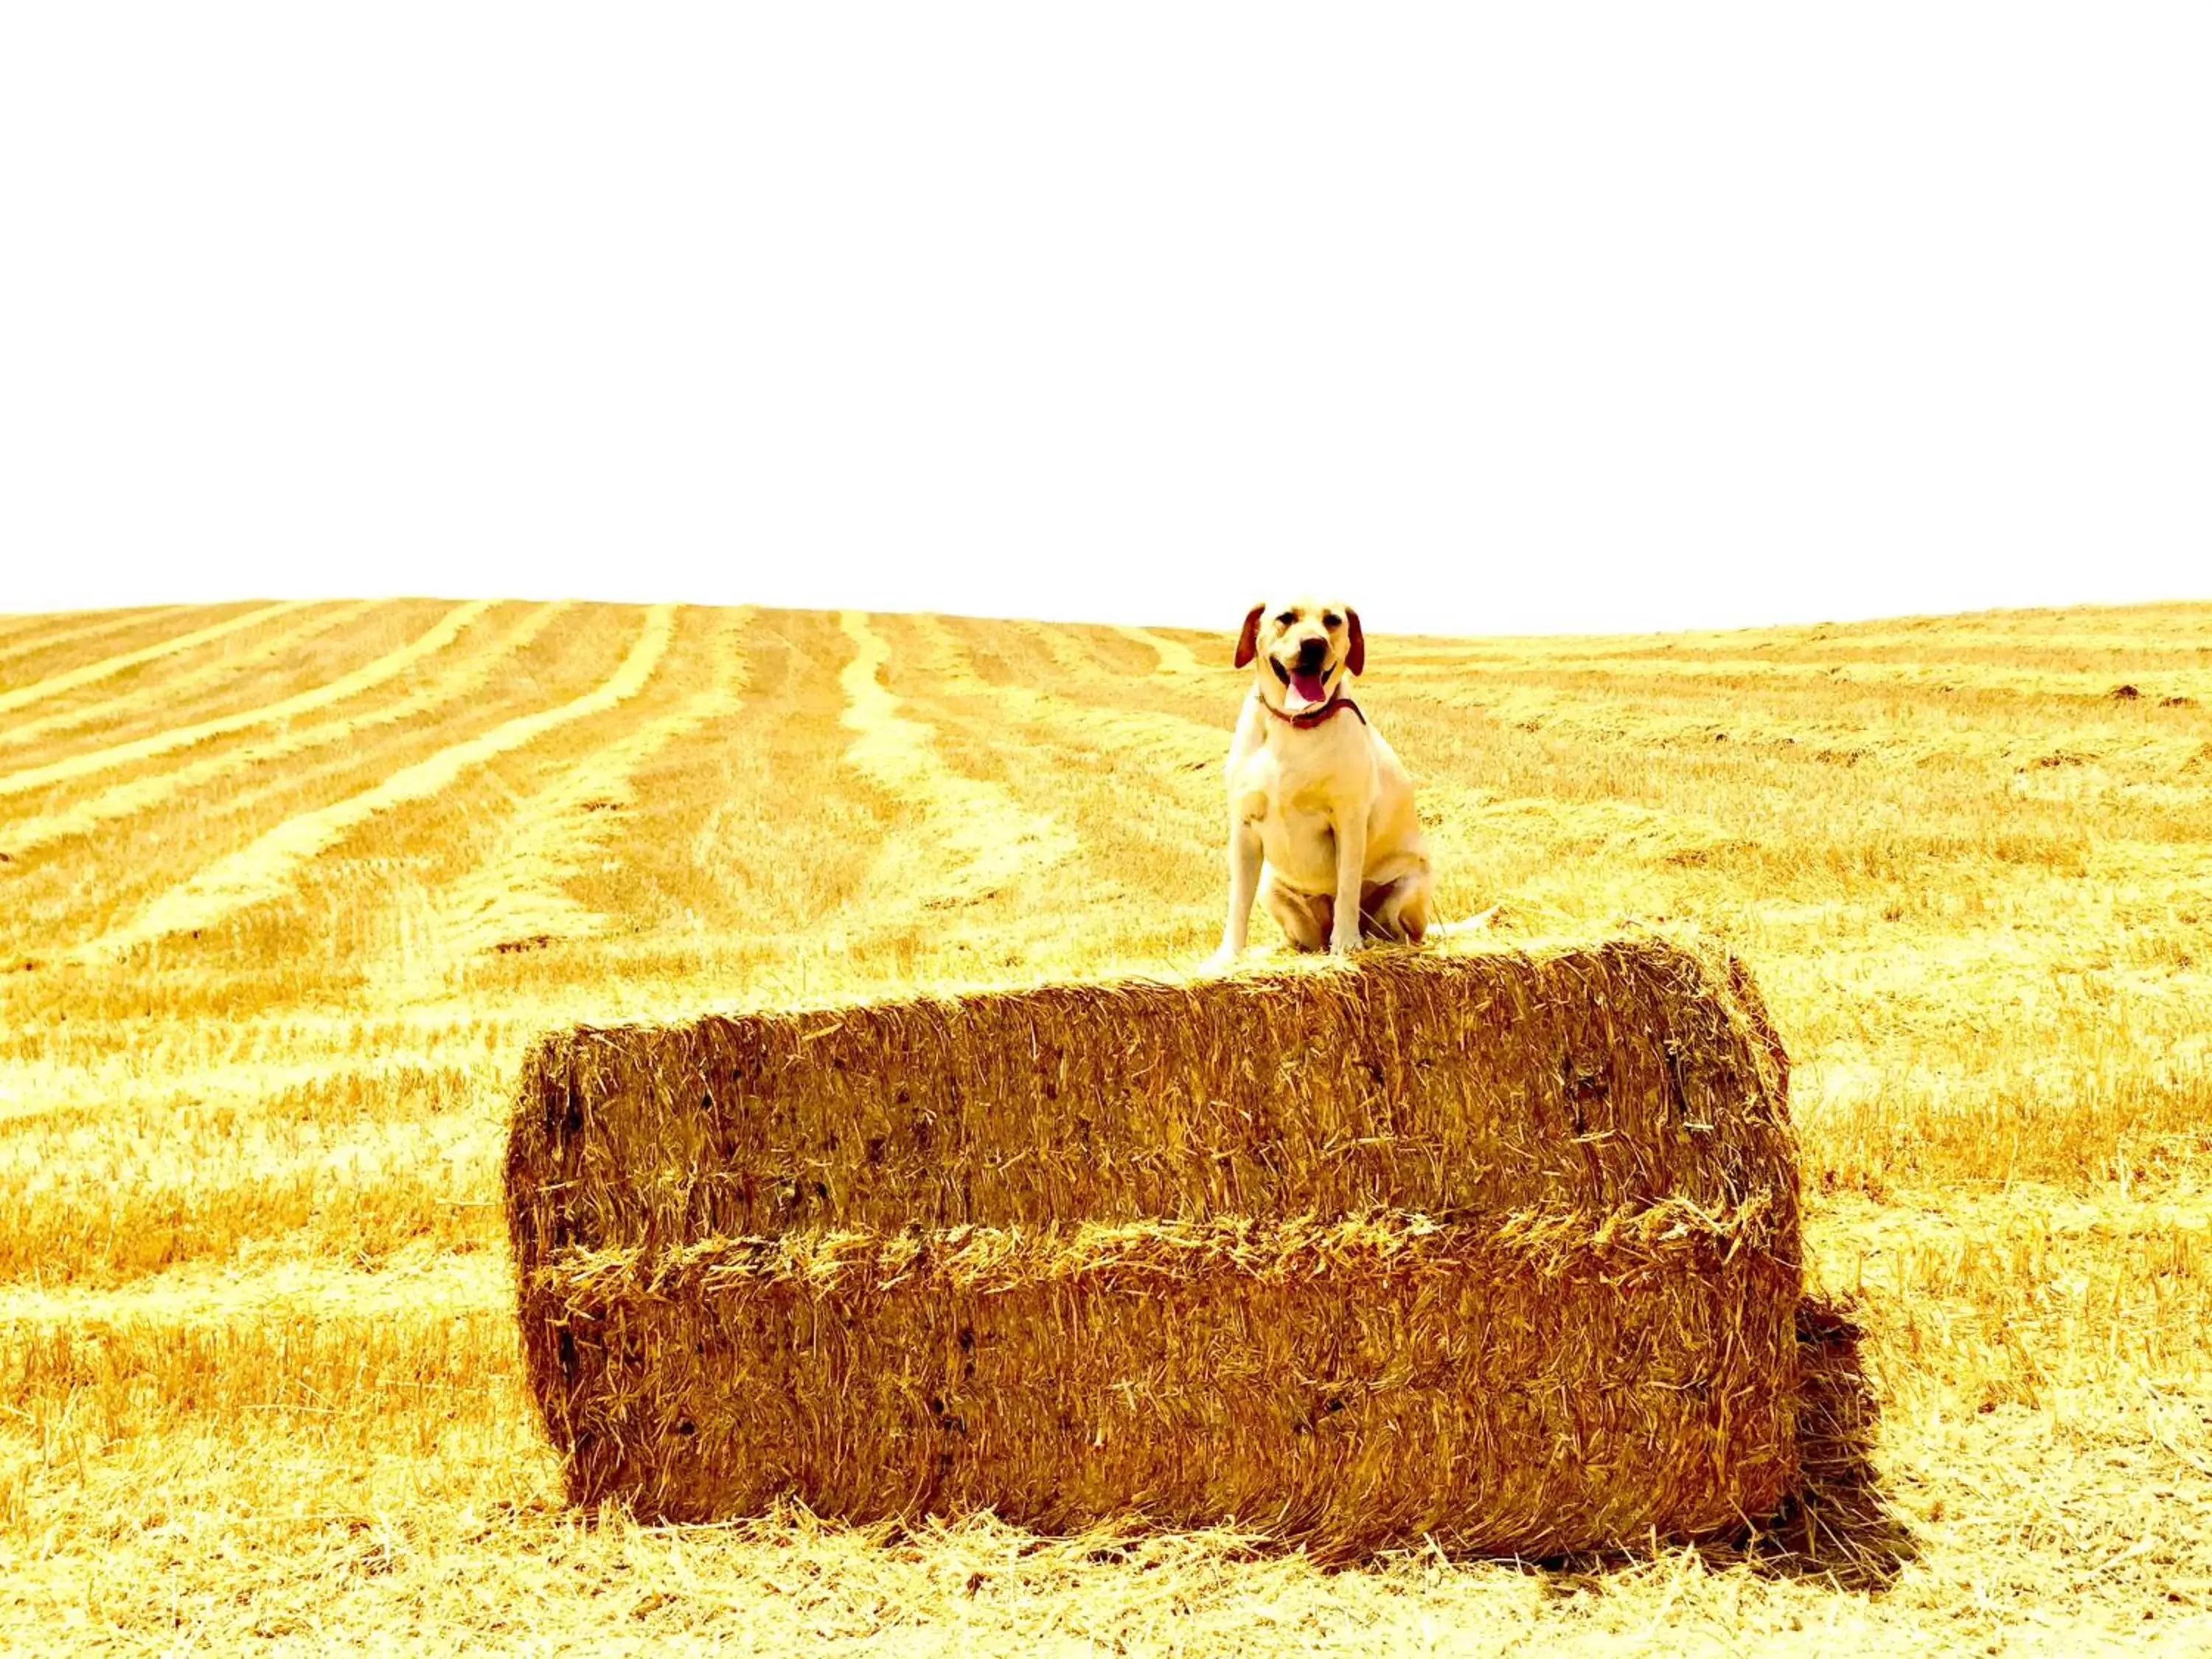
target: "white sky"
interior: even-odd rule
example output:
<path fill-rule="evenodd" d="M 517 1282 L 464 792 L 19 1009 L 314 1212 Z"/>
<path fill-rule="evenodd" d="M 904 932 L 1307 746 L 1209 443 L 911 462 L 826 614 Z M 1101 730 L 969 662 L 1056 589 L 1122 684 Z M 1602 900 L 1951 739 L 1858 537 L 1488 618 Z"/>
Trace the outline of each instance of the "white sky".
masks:
<path fill-rule="evenodd" d="M 106 5 L 74 1 L 0 11 L 0 611 L 229 597 L 412 592 L 757 601 L 1229 625 L 1262 592 L 1319 572 L 1382 629 L 1498 631 L 1715 625 L 2212 592 L 2212 12 L 2194 4 L 1354 7 L 1159 5 Z"/>

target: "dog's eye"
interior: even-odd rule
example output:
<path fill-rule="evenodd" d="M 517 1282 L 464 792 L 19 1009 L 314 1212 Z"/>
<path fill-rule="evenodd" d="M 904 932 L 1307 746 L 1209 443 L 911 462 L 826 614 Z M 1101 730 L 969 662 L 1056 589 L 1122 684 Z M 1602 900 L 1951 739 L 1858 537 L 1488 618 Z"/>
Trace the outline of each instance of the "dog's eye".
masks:
<path fill-rule="evenodd" d="M 1278 615 L 1274 620 L 1279 626 L 1287 627 L 1293 625 L 1297 619 L 1296 611 L 1286 611 Z"/>
<path fill-rule="evenodd" d="M 1325 627 L 1332 630 L 1340 626 L 1343 619 L 1337 613 L 1330 612 L 1325 614 L 1322 619 Z"/>

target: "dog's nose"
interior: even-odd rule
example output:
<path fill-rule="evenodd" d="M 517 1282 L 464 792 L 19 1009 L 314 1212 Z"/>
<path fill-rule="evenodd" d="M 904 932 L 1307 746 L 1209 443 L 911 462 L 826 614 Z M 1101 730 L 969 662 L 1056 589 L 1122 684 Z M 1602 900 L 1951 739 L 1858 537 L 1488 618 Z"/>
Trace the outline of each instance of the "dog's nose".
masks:
<path fill-rule="evenodd" d="M 1328 641 L 1324 639 L 1309 637 L 1300 642 L 1297 653 L 1299 667 L 1309 672 L 1317 670 L 1325 659 L 1328 649 Z"/>

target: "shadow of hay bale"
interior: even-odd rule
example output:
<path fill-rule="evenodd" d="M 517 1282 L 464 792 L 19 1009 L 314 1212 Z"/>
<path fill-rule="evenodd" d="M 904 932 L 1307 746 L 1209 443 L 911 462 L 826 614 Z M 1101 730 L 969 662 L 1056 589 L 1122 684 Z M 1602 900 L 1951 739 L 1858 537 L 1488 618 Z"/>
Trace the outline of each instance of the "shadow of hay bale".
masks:
<path fill-rule="evenodd" d="M 1911 1528 L 1890 1509 L 1872 1460 L 1881 1409 L 1864 1373 L 1860 1349 L 1864 1334 L 1842 1307 L 1808 1296 L 1796 1315 L 1801 1372 L 1798 1431 L 1800 1482 L 1779 1515 L 1737 1550 L 1706 1552 L 1716 1565 L 1745 1561 L 1763 1576 L 1794 1578 L 1826 1577 L 1847 1590 L 1875 1593 L 1890 1588 L 1919 1553 Z"/>
<path fill-rule="evenodd" d="M 1919 1553 L 1918 1540 L 1890 1507 L 1872 1458 L 1880 1425 L 1880 1407 L 1863 1370 L 1861 1349 L 1864 1334 L 1844 1307 L 1808 1295 L 1800 1302 L 1796 1316 L 1799 1369 L 1796 1439 L 1799 1480 L 1777 1514 L 1731 1539 L 1692 1545 L 1711 1571 L 1747 1568 L 1758 1577 L 1792 1580 L 1825 1579 L 1844 1591 L 1877 1595 L 1891 1588 Z M 1519 1564 L 1544 1581 L 1547 1594 L 1565 1595 L 1600 1583 L 1611 1572 L 1646 1565 L 1653 1558 L 1649 1549 L 1577 1553 Z M 1474 1561 L 1497 1558 L 1444 1552 L 1452 1559 Z"/>

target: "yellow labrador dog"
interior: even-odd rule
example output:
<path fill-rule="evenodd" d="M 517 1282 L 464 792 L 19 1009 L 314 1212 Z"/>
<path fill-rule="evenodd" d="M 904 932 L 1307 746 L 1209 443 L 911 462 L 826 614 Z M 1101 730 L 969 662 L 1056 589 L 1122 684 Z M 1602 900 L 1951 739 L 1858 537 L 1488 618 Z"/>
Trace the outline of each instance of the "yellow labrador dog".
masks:
<path fill-rule="evenodd" d="M 1225 967 L 1245 948 L 1253 899 L 1264 902 L 1296 949 L 1350 952 L 1368 937 L 1418 942 L 1427 930 L 1431 869 L 1406 772 L 1389 746 L 1344 693 L 1346 678 L 1364 672 L 1365 647 L 1358 615 L 1343 604 L 1298 599 L 1255 606 L 1245 618 L 1234 660 L 1255 669 L 1227 763 L 1230 895 L 1226 927 L 1213 964 Z"/>

